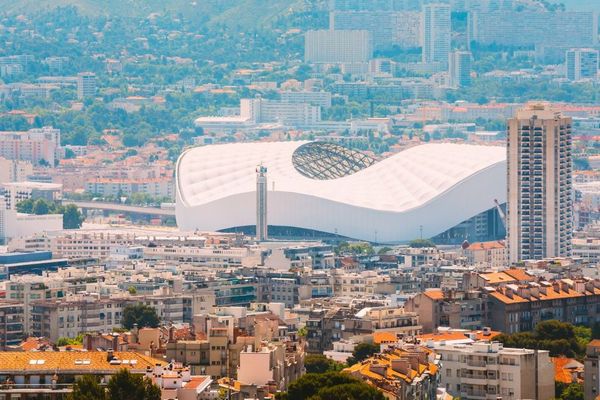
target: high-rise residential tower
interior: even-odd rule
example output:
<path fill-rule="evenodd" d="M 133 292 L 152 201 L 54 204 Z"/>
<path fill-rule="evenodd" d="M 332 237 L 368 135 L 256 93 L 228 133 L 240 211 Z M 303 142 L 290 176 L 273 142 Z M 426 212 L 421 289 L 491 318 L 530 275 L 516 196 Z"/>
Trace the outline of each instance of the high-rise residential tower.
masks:
<path fill-rule="evenodd" d="M 566 52 L 566 78 L 575 81 L 585 79 L 596 79 L 598 74 L 599 64 L 599 54 L 598 50 L 587 48 L 574 48 L 576 49 L 571 49 Z"/>
<path fill-rule="evenodd" d="M 471 53 L 467 51 L 455 51 L 450 53 L 449 60 L 449 72 L 450 86 L 455 87 L 461 87 L 471 85 Z"/>
<path fill-rule="evenodd" d="M 262 165 L 259 165 L 256 170 L 256 213 L 257 217 L 256 226 L 256 239 L 259 241 L 263 241 L 267 240 L 268 236 L 267 207 L 267 168 Z"/>
<path fill-rule="evenodd" d="M 96 92 L 96 77 L 94 73 L 86 72 L 82 72 L 77 75 L 77 89 L 78 99 L 82 100 L 83 99 L 95 96 Z"/>
<path fill-rule="evenodd" d="M 449 54 L 451 46 L 451 9 L 449 4 L 435 3 L 423 5 L 423 15 L 422 32 L 423 38 L 422 61 L 425 63 L 432 63 L 436 62 L 446 66 L 449 59 Z"/>
<path fill-rule="evenodd" d="M 507 217 L 509 260 L 512 263 L 522 260 L 566 256 L 571 255 L 572 221 L 572 197 L 571 118 L 563 116 L 548 104 L 543 103 L 528 105 L 508 121 L 508 136 L 507 159 L 508 168 Z"/>

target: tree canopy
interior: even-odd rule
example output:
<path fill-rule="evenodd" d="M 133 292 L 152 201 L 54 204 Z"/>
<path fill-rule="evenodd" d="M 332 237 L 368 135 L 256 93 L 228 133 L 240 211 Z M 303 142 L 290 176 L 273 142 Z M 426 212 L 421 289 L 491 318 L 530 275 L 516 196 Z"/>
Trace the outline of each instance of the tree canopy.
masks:
<path fill-rule="evenodd" d="M 592 329 L 573 325 L 569 323 L 556 320 L 549 320 L 538 323 L 533 331 L 529 332 L 523 332 L 512 334 L 503 334 L 495 338 L 507 347 L 525 348 L 532 349 L 548 350 L 551 356 L 582 357 L 584 356 L 587 343 L 592 339 Z"/>
<path fill-rule="evenodd" d="M 121 322 L 124 328 L 128 329 L 132 329 L 135 323 L 140 328 L 147 327 L 151 327 L 153 328 L 158 327 L 160 321 L 155 309 L 152 307 L 142 304 L 137 304 L 133 305 L 128 305 L 124 308 Z"/>
<path fill-rule="evenodd" d="M 332 371 L 340 371 L 344 365 L 340 363 L 330 359 L 325 356 L 321 354 L 310 354 L 305 357 L 304 365 L 307 373 L 324 373 Z"/>
<path fill-rule="evenodd" d="M 352 356 L 348 358 L 347 362 L 349 366 L 350 365 L 361 362 L 366 359 L 370 357 L 374 354 L 380 352 L 380 347 L 377 345 L 369 343 L 360 343 L 355 346 L 353 351 Z"/>
<path fill-rule="evenodd" d="M 128 370 L 122 369 L 116 374 L 112 376 L 107 385 L 108 399 L 113 400 L 161 400 L 161 391 L 159 387 L 155 385 L 148 379 L 140 375 L 131 374 Z"/>
<path fill-rule="evenodd" d="M 304 400 L 308 399 L 315 400 L 385 400 L 384 396 L 380 391 L 364 382 L 345 373 L 341 372 L 328 372 L 320 374 L 309 373 L 303 376 L 299 379 L 291 384 L 287 393 L 278 394 L 276 398 L 279 400 Z"/>

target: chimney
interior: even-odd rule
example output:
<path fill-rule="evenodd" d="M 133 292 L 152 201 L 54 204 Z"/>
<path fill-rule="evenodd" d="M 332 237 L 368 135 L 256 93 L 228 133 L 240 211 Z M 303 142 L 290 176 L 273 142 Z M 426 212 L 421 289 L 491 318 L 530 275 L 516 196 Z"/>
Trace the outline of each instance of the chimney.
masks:
<path fill-rule="evenodd" d="M 397 372 L 406 375 L 408 375 L 410 367 L 409 364 L 408 360 L 405 358 L 401 358 L 399 359 L 392 359 L 391 364 L 392 369 Z"/>
<path fill-rule="evenodd" d="M 586 291 L 586 285 L 584 281 L 576 281 L 574 284 L 574 289 L 579 293 L 584 294 Z"/>
<path fill-rule="evenodd" d="M 114 358 L 114 353 L 112 348 L 108 348 L 110 349 L 107 349 L 107 361 L 109 362 L 113 360 Z"/>
<path fill-rule="evenodd" d="M 113 335 L 112 342 L 112 347 L 114 351 L 119 351 L 119 335 L 118 333 L 114 333 Z"/>
<path fill-rule="evenodd" d="M 139 330 L 137 322 L 136 324 L 135 322 L 131 331 L 132 337 L 132 343 L 139 343 Z"/>
<path fill-rule="evenodd" d="M 171 325 L 169 328 L 168 333 L 168 341 L 169 343 L 173 343 L 175 342 L 174 337 L 175 327 Z"/>

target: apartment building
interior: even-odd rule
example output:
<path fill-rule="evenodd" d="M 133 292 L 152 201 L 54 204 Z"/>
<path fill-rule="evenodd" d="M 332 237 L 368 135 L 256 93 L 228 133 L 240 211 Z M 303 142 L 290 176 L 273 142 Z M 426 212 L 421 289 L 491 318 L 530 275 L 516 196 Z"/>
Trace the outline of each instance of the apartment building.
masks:
<path fill-rule="evenodd" d="M 571 49 L 566 52 L 566 58 L 565 62 L 566 72 L 566 79 L 573 81 L 577 81 L 585 79 L 597 79 L 598 73 L 600 54 L 598 50 L 586 48 Z"/>
<path fill-rule="evenodd" d="M 449 290 L 445 291 L 438 289 L 429 289 L 412 297 L 406 301 L 404 307 L 406 311 L 416 313 L 419 317 L 419 321 L 423 328 L 423 332 L 429 333 L 436 331 L 438 327 L 448 327 L 456 329 L 462 329 L 473 330 L 482 329 L 484 323 L 485 309 L 485 302 L 480 292 L 474 291 L 463 291 Z"/>
<path fill-rule="evenodd" d="M 400 347 L 386 350 L 362 362 L 345 369 L 344 371 L 373 385 L 383 392 L 386 398 L 398 400 L 427 400 L 436 398 L 438 383 L 440 378 L 439 359 L 435 353 L 425 347 L 406 344 Z"/>
<path fill-rule="evenodd" d="M 468 264 L 488 268 L 493 268 L 493 269 L 506 267 L 508 264 L 507 250 L 504 241 L 492 241 L 490 242 L 477 242 L 468 244 L 468 247 L 463 247 L 463 253 Z"/>
<path fill-rule="evenodd" d="M 571 118 L 564 116 L 548 104 L 529 104 L 523 109 L 517 112 L 515 117 L 509 120 L 507 156 L 508 171 L 507 194 L 507 229 L 509 260 L 512 263 L 523 260 L 570 256 L 572 252 L 572 222 L 573 216 L 572 193 Z"/>
<path fill-rule="evenodd" d="M 396 46 L 403 48 L 416 48 L 420 46 L 421 38 L 421 13 L 414 11 L 331 11 L 329 27 L 335 30 L 366 30 L 370 32 L 373 40 L 373 50 L 388 50 Z"/>
<path fill-rule="evenodd" d="M 568 48 L 577 47 L 594 47 L 598 42 L 598 21 L 597 14 L 593 12 L 553 12 L 531 11 L 512 11 L 498 10 L 491 12 L 477 12 L 469 13 L 468 28 L 468 42 L 477 42 L 481 44 L 493 44 L 518 47 L 533 46 L 548 46 Z"/>
<path fill-rule="evenodd" d="M 28 176 L 33 175 L 33 164 L 29 161 L 17 160 L 13 160 L 0 157 L 0 182 L 19 182 L 26 181 Z"/>
<path fill-rule="evenodd" d="M 422 20 L 422 63 L 439 63 L 445 66 L 448 65 L 451 42 L 451 9 L 449 4 L 437 3 L 432 3 L 423 5 Z"/>
<path fill-rule="evenodd" d="M 62 200 L 62 185 L 53 183 L 33 182 L 23 181 L 25 182 L 0 182 L 0 193 L 3 193 L 6 209 L 12 209 L 16 208 L 17 204 L 22 201 L 31 199 L 32 200 L 42 199 L 51 202 Z"/>
<path fill-rule="evenodd" d="M 282 102 L 291 103 L 296 103 L 294 104 L 302 103 L 309 104 L 315 106 L 319 106 L 323 109 L 331 107 L 332 96 L 330 92 L 320 91 L 281 91 L 280 94 Z"/>
<path fill-rule="evenodd" d="M 498 342 L 478 342 L 470 344 L 450 344 L 443 342 L 431 343 L 431 349 L 441 356 L 440 386 L 445 388 L 447 392 L 456 397 L 467 400 L 486 398 L 500 398 L 508 400 L 532 399 L 539 400 L 546 400 L 554 397 L 554 366 L 546 350 L 536 350 L 505 348 Z"/>
<path fill-rule="evenodd" d="M 174 261 L 190 263 L 216 268 L 235 267 L 253 267 L 262 263 L 262 255 L 259 249 L 247 247 L 233 248 L 211 247 L 171 246 L 158 246 L 154 247 L 144 247 L 144 258 L 150 260 Z"/>
<path fill-rule="evenodd" d="M 332 64 L 347 63 L 366 63 L 372 58 L 373 48 L 371 34 L 368 30 L 308 30 L 305 35 L 305 61 L 308 63 L 328 63 Z"/>
<path fill-rule="evenodd" d="M 507 284 L 486 290 L 487 303 L 486 314 L 486 324 L 494 329 L 507 333 L 530 331 L 541 321 L 554 319 L 578 325 L 591 325 L 596 322 L 600 322 L 600 281 L 595 279 L 562 279 L 553 281 L 531 282 L 527 284 Z"/>
<path fill-rule="evenodd" d="M 60 145 L 60 130 L 49 127 L 37 128 L 24 132 L 0 132 L 0 157 L 10 160 L 28 161 L 35 165 L 46 164 L 52 166 L 62 157 L 62 149 Z"/>
<path fill-rule="evenodd" d="M 24 337 L 26 332 L 25 327 L 24 306 L 22 302 L 16 301 L 2 300 L 0 303 L 0 349 L 5 352 L 9 346 L 16 346 L 20 344 Z"/>
<path fill-rule="evenodd" d="M 586 346 L 586 354 L 584 360 L 584 399 L 596 399 L 600 393 L 600 340 L 593 340 Z"/>
<path fill-rule="evenodd" d="M 254 346 L 250 345 L 240 352 L 239 357 L 239 364 L 237 372 L 237 379 L 243 383 L 260 386 L 275 385 L 277 390 L 286 390 L 290 384 L 302 376 L 304 372 L 304 349 L 302 344 L 294 342 L 282 343 L 271 343 Z"/>
<path fill-rule="evenodd" d="M 174 199 L 174 195 L 175 191 L 173 179 L 168 177 L 162 178 L 130 179 L 104 178 L 96 178 L 86 181 L 85 186 L 86 192 L 105 196 L 129 196 L 134 193 L 143 193 L 153 197 Z"/>

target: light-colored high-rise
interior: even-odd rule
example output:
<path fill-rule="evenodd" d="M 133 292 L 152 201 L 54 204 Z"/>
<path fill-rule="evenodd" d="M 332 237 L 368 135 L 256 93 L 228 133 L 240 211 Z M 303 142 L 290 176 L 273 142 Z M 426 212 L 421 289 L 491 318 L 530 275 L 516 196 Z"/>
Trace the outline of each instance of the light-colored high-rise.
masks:
<path fill-rule="evenodd" d="M 451 9 L 449 4 L 435 3 L 423 5 L 423 17 L 422 30 L 423 39 L 422 60 L 425 63 L 432 63 L 437 62 L 447 66 L 451 43 Z"/>
<path fill-rule="evenodd" d="M 598 50 L 587 48 L 577 48 L 575 49 L 571 49 L 566 52 L 566 60 L 565 64 L 566 70 L 566 78 L 575 81 L 585 79 L 596 79 L 598 74 L 599 60 L 599 54 Z"/>
<path fill-rule="evenodd" d="M 467 86 L 471 84 L 471 53 L 466 51 L 455 51 L 450 53 L 449 60 L 449 74 L 450 86 L 457 87 Z"/>
<path fill-rule="evenodd" d="M 95 74 L 88 72 L 82 72 L 77 75 L 77 89 L 78 99 L 83 100 L 81 99 L 89 98 L 95 96 L 96 92 L 96 78 Z"/>
<path fill-rule="evenodd" d="M 305 61 L 309 63 L 351 63 L 368 62 L 372 57 L 372 44 L 371 33 L 366 30 L 312 30 L 305 33 Z"/>
<path fill-rule="evenodd" d="M 256 226 L 256 239 L 259 241 L 263 241 L 267 240 L 268 236 L 267 207 L 267 168 L 262 165 L 259 165 L 256 170 L 257 177 L 256 184 L 256 213 L 257 217 Z"/>
<path fill-rule="evenodd" d="M 520 260 L 567 256 L 571 255 L 572 221 L 572 198 L 571 117 L 564 117 L 548 104 L 529 104 L 508 122 L 508 137 L 507 158 L 508 170 L 507 217 L 509 260 L 512 264 Z"/>

